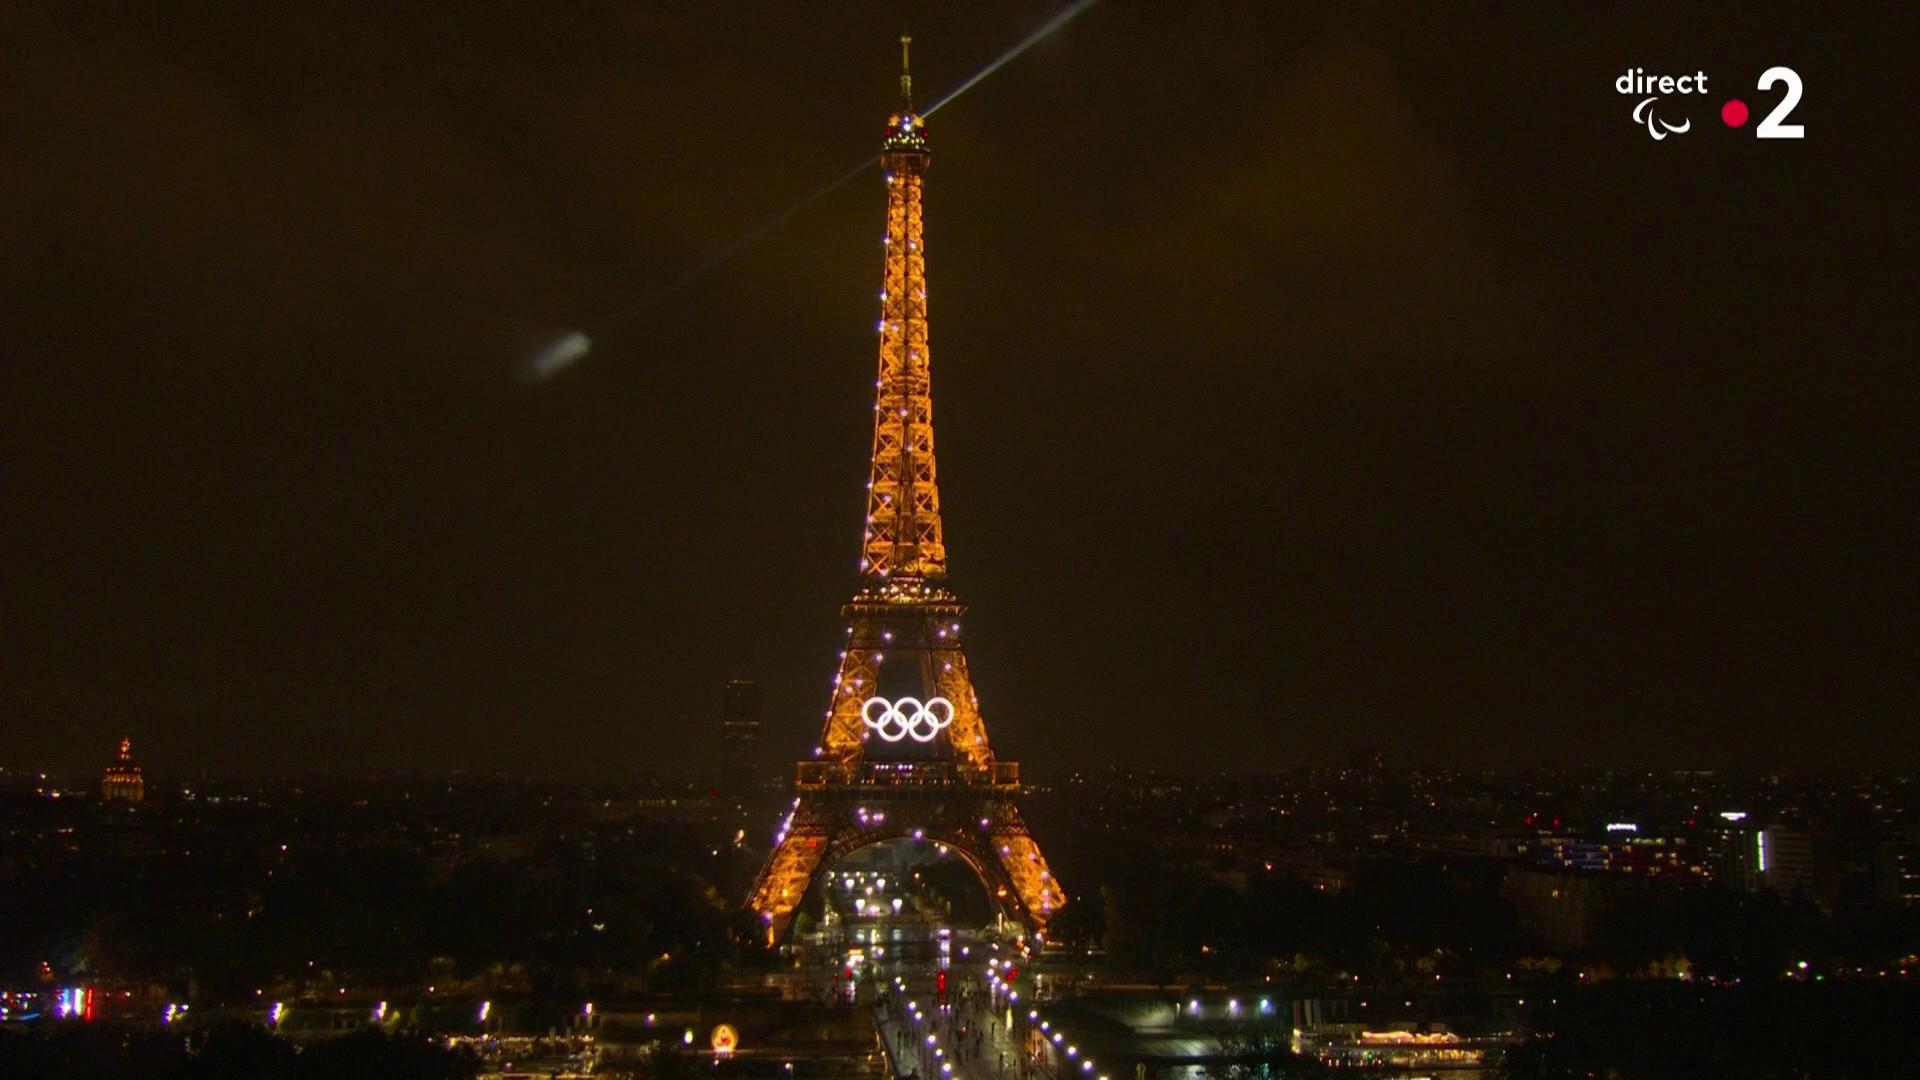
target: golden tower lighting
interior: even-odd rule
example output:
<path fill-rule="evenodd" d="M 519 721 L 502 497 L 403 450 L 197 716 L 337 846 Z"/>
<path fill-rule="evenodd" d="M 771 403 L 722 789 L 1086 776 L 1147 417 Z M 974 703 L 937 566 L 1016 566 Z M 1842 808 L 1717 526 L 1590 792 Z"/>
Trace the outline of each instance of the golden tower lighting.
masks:
<path fill-rule="evenodd" d="M 1014 802 L 1020 788 L 1017 764 L 994 758 L 967 665 L 962 638 L 963 603 L 949 590 L 934 446 L 922 201 L 930 151 L 925 124 L 912 108 L 906 37 L 902 37 L 901 107 L 888 119 L 881 155 L 887 193 L 885 252 L 869 487 L 859 566 L 862 587 L 842 609 L 847 636 L 816 756 L 797 764 L 795 802 L 754 885 L 750 906 L 763 918 L 770 942 L 782 937 L 816 873 L 864 846 L 901 840 L 932 844 L 965 860 L 980 877 L 991 901 L 1038 933 L 1066 900 Z"/>
<path fill-rule="evenodd" d="M 105 769 L 102 782 L 102 798 L 110 802 L 140 803 L 144 796 L 144 781 L 141 767 L 132 756 L 130 739 L 123 737 L 120 741 L 117 757 Z"/>

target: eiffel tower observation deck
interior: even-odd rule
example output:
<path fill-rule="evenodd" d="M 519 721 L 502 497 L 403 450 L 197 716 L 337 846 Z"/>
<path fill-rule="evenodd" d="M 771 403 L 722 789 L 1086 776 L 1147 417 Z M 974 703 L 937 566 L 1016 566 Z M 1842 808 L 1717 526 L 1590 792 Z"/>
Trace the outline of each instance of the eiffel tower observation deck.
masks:
<path fill-rule="evenodd" d="M 771 942 L 782 938 L 813 881 L 840 860 L 865 847 L 890 842 L 928 843 L 967 861 L 1000 911 L 1039 935 L 1066 898 L 1018 811 L 1018 764 L 994 757 L 963 647 L 964 605 L 947 585 L 948 566 L 937 477 L 931 389 L 923 197 L 931 150 L 926 124 L 913 110 L 907 49 L 911 40 L 903 37 L 900 107 L 888 118 L 880 156 L 887 191 L 885 248 L 870 473 L 859 564 L 861 587 L 843 607 L 845 641 L 815 756 L 797 763 L 794 804 L 754 885 L 750 906 L 761 916 Z"/>

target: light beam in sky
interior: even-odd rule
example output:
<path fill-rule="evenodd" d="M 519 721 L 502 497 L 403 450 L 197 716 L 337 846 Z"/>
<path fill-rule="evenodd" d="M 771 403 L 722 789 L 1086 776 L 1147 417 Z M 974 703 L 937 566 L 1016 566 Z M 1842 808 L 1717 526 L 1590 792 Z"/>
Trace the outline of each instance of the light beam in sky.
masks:
<path fill-rule="evenodd" d="M 710 255 L 663 286 L 653 290 L 632 305 L 604 320 L 599 332 L 604 334 L 636 319 L 726 263 L 808 207 L 838 189 L 878 161 L 877 154 L 862 160 L 828 183 L 775 214 Z M 1078 0 L 923 111 L 928 118 L 1099 1 Z M 590 352 L 593 343 L 586 331 L 574 329 L 530 356 L 520 368 L 525 382 L 543 382 L 573 366 Z"/>
<path fill-rule="evenodd" d="M 1097 2 L 1099 0 L 1080 0 L 1044 24 L 1001 56 L 926 109 L 922 115 L 927 118 L 1033 46 L 1053 33 Z"/>

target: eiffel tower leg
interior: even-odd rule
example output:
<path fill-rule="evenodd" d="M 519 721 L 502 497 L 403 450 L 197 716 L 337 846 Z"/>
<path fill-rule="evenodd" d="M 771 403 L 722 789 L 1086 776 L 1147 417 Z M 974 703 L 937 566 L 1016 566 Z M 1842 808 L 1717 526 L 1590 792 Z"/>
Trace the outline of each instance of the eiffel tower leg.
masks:
<path fill-rule="evenodd" d="M 1026 922 L 1038 933 L 1042 933 L 1054 914 L 1067 903 L 1064 891 L 1054 878 L 1038 845 L 1032 838 L 1016 806 L 1011 803 L 999 803 L 994 809 L 990 833 L 992 852 L 1001 870 L 1011 882 Z"/>
<path fill-rule="evenodd" d="M 761 918 L 766 928 L 766 941 L 769 946 L 775 945 L 785 936 L 796 910 L 827 853 L 830 831 L 819 808 L 803 796 L 784 826 L 778 844 L 764 865 L 754 885 L 750 906 Z"/>

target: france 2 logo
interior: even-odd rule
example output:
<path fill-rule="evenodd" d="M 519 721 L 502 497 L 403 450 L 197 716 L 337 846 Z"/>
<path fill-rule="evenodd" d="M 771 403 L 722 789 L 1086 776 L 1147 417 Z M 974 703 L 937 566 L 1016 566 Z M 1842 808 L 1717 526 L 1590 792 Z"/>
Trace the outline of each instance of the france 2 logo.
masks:
<path fill-rule="evenodd" d="M 1708 74 L 1701 70 L 1679 76 L 1651 74 L 1636 66 L 1614 80 L 1617 93 L 1640 98 L 1630 113 L 1635 124 L 1645 128 L 1650 138 L 1656 141 L 1691 131 L 1692 122 L 1680 105 L 1665 104 L 1665 95 L 1708 95 Z M 1755 137 L 1765 139 L 1804 139 L 1804 125 L 1783 123 L 1803 98 L 1803 82 L 1795 70 L 1785 66 L 1773 66 L 1760 75 L 1756 88 L 1764 92 L 1784 84 L 1785 94 L 1754 130 Z M 1745 126 L 1751 116 L 1747 103 L 1732 97 L 1720 106 L 1720 118 L 1730 130 Z"/>

